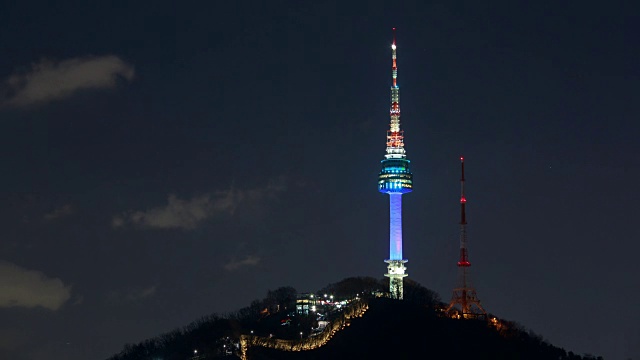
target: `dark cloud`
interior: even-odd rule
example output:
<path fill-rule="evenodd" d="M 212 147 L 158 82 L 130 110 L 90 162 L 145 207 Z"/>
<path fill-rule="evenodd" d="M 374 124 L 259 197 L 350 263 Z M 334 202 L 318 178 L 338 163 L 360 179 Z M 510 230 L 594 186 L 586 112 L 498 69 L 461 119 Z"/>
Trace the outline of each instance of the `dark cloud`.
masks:
<path fill-rule="evenodd" d="M 116 85 L 118 77 L 131 81 L 134 75 L 134 67 L 116 56 L 108 55 L 107 56 L 74 58 L 58 62 L 51 61 L 46 59 L 32 65 L 29 71 L 13 74 L 5 81 L 4 97 L 0 102 L 4 106 L 18 107 L 58 100 L 70 96 L 78 91 L 88 89 L 112 88 Z"/>
<path fill-rule="evenodd" d="M 194 229 L 206 219 L 223 214 L 233 214 L 236 208 L 243 203 L 255 203 L 274 195 L 284 190 L 284 186 L 271 183 L 264 187 L 242 190 L 232 187 L 230 189 L 196 196 L 187 200 L 181 199 L 174 195 L 169 195 L 166 205 L 149 209 L 144 211 L 129 211 L 116 216 L 112 220 L 112 227 L 117 228 L 128 224 L 140 227 L 162 229 Z"/>
<path fill-rule="evenodd" d="M 64 206 L 57 208 L 50 212 L 44 215 L 44 219 L 48 221 L 51 221 L 69 216 L 69 215 L 73 214 L 73 210 L 74 211 L 72 206 L 68 204 L 64 205 Z"/>
<path fill-rule="evenodd" d="M 0 261 L 0 284 L 2 284 L 2 291 L 0 291 L 0 307 L 8 308 L 11 307 L 24 307 L 28 308 L 41 307 L 52 310 L 57 310 L 71 298 L 71 286 L 65 285 L 59 278 L 51 278 L 38 271 L 26 269 L 11 263 Z"/>
<path fill-rule="evenodd" d="M 259 264 L 261 259 L 259 257 L 252 255 L 250 255 L 241 260 L 238 260 L 234 259 L 225 264 L 224 267 L 225 270 L 230 271 L 236 270 L 242 267 L 253 266 L 255 266 Z"/>
<path fill-rule="evenodd" d="M 125 290 L 118 290 L 110 292 L 107 298 L 111 303 L 128 302 L 137 301 L 151 297 L 155 295 L 157 291 L 157 286 L 155 285 L 144 287 L 139 287 L 129 288 Z"/>
<path fill-rule="evenodd" d="M 145 211 L 135 211 L 119 216 L 114 217 L 112 223 L 113 227 L 119 227 L 128 223 L 134 225 L 142 227 L 166 229 L 174 228 L 191 229 L 195 228 L 198 223 L 211 216 L 217 211 L 228 211 L 233 204 L 229 198 L 234 195 L 230 193 L 227 195 L 214 200 L 210 195 L 203 195 L 195 197 L 189 200 L 183 200 L 178 198 L 174 195 L 169 195 L 167 205 L 150 209 Z"/>

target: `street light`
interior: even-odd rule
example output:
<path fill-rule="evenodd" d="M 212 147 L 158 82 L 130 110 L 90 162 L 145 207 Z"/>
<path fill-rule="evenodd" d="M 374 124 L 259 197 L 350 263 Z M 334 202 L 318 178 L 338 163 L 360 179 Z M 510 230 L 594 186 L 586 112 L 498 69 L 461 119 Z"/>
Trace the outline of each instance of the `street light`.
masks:
<path fill-rule="evenodd" d="M 300 338 L 302 341 L 302 337 L 303 333 L 301 330 L 300 334 Z"/>

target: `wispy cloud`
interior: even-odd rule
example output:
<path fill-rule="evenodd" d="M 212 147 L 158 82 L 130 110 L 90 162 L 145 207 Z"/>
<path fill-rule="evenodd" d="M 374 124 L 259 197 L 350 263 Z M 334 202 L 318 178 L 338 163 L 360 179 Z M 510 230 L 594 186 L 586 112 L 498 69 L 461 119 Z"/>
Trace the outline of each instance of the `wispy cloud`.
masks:
<path fill-rule="evenodd" d="M 127 299 L 133 301 L 150 297 L 154 295 L 155 295 L 157 288 L 155 285 L 154 286 L 150 286 L 145 288 L 135 289 L 131 291 L 127 294 Z"/>
<path fill-rule="evenodd" d="M 17 307 L 24 307 L 28 308 L 41 307 L 53 310 L 57 310 L 66 302 L 71 298 L 71 286 L 65 285 L 60 279 L 48 277 L 41 272 L 33 270 L 29 270 L 8 262 L 0 261 L 0 308 Z"/>
<path fill-rule="evenodd" d="M 134 76 L 134 67 L 113 54 L 108 56 L 74 58 L 58 62 L 45 59 L 31 65 L 31 68 L 27 71 L 12 74 L 4 83 L 4 88 L 1 93 L 0 105 L 18 107 L 42 103 L 65 98 L 81 90 L 89 89 L 112 88 L 116 86 L 118 78 L 132 80 Z"/>
<path fill-rule="evenodd" d="M 157 288 L 156 284 L 151 286 L 143 287 L 129 288 L 125 290 L 119 290 L 110 292 L 108 296 L 108 300 L 115 303 L 123 302 L 125 301 L 130 302 L 137 301 L 151 297 L 156 294 Z"/>
<path fill-rule="evenodd" d="M 193 229 L 203 220 L 217 213 L 228 212 L 233 212 L 235 204 L 234 196 L 236 196 L 232 190 L 225 194 L 219 194 L 213 195 L 207 194 L 194 197 L 188 200 L 182 200 L 173 195 L 168 195 L 167 205 L 149 209 L 145 211 L 131 211 L 114 217 L 112 221 L 112 227 L 120 227 L 129 224 L 140 227 L 164 229 L 180 228 L 185 229 Z"/>
<path fill-rule="evenodd" d="M 113 217 L 111 225 L 115 228 L 131 225 L 145 228 L 168 229 L 193 229 L 206 219 L 225 214 L 232 214 L 241 203 L 255 203 L 268 197 L 272 197 L 285 189 L 281 180 L 277 185 L 273 182 L 264 187 L 245 190 L 241 190 L 233 187 L 227 190 L 200 195 L 187 200 L 181 199 L 174 195 L 169 195 L 166 205 L 149 209 L 144 211 L 129 211 Z"/>
<path fill-rule="evenodd" d="M 261 259 L 256 256 L 250 255 L 245 258 L 241 260 L 239 260 L 233 259 L 224 265 L 224 269 L 228 271 L 233 271 L 238 269 L 242 267 L 252 266 L 256 266 L 260 261 Z"/>
<path fill-rule="evenodd" d="M 61 207 L 57 208 L 50 212 L 45 214 L 44 217 L 45 220 L 50 221 L 58 219 L 69 216 L 69 215 L 73 214 L 73 209 L 71 205 L 68 204 Z"/>

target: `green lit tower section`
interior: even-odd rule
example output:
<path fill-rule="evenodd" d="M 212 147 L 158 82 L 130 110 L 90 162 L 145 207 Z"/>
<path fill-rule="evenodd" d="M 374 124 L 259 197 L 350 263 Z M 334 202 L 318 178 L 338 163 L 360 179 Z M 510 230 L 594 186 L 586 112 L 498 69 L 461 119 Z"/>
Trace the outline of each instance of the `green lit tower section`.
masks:
<path fill-rule="evenodd" d="M 390 278 L 390 293 L 392 298 L 403 299 L 403 278 L 407 276 L 405 264 L 407 260 L 403 259 L 402 248 L 402 195 L 412 191 L 412 174 L 409 167 L 410 162 L 406 157 L 403 139 L 403 132 L 400 127 L 399 88 L 397 84 L 397 73 L 395 27 L 393 31 L 392 56 L 392 76 L 390 122 L 390 128 L 387 132 L 387 143 L 385 159 L 381 161 L 382 168 L 378 178 L 378 190 L 382 193 L 389 194 L 390 203 L 390 256 L 386 261 L 388 272 L 384 275 Z"/>

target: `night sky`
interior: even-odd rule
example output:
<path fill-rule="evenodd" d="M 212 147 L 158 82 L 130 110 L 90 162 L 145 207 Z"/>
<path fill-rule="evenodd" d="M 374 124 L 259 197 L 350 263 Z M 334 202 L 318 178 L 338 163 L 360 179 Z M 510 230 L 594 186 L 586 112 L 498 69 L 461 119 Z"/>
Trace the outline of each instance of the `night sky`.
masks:
<path fill-rule="evenodd" d="M 407 154 L 414 174 L 414 192 L 403 197 L 404 252 L 410 278 L 449 299 L 457 277 L 459 202 L 459 156 L 465 155 L 469 253 L 474 284 L 485 310 L 517 322 L 565 350 L 617 359 L 640 358 L 640 288 L 638 260 L 640 233 L 635 214 L 640 178 L 640 66 L 638 6 L 613 2 L 545 1 L 524 5 L 511 1 L 438 3 L 365 1 L 359 2 L 321 1 L 210 2 L 126 1 L 4 1 L 0 7 L 0 287 L 0 359 L 101 360 L 121 350 L 125 343 L 135 343 L 187 324 L 206 314 L 233 312 L 277 287 L 291 286 L 304 293 L 351 276 L 384 277 L 388 252 L 388 196 L 376 191 L 389 121 L 392 27 L 397 27 L 400 102 Z"/>

